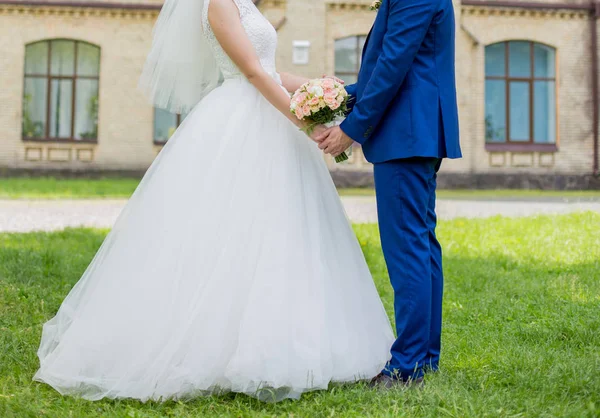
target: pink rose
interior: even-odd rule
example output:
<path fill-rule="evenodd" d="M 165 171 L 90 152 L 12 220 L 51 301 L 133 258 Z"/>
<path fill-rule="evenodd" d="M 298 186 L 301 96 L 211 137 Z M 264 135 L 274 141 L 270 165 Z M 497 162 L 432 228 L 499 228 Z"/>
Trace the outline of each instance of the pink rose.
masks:
<path fill-rule="evenodd" d="M 318 105 L 320 100 L 319 99 L 318 97 L 314 97 L 308 101 L 309 105 L 313 106 Z"/>
<path fill-rule="evenodd" d="M 323 80 L 322 85 L 324 89 L 331 89 L 335 87 L 335 84 L 333 80 L 329 78 L 327 78 Z"/>
<path fill-rule="evenodd" d="M 330 106 L 332 104 L 337 101 L 337 96 L 334 91 L 330 93 L 325 95 L 324 98 L 325 102 Z"/>
<path fill-rule="evenodd" d="M 324 96 L 326 98 L 336 98 L 338 94 L 333 90 L 329 90 L 331 91 L 325 93 Z"/>
<path fill-rule="evenodd" d="M 333 109 L 335 109 L 336 106 L 339 107 L 336 100 L 325 100 L 326 105 L 330 108 Z"/>
<path fill-rule="evenodd" d="M 311 115 L 311 110 L 309 105 L 307 104 L 306 104 L 302 106 L 302 113 L 303 113 L 305 117 Z"/>
<path fill-rule="evenodd" d="M 331 105 L 330 106 L 332 110 L 335 110 L 339 108 L 340 106 L 340 105 L 337 101 L 333 101 L 335 102 Z"/>
<path fill-rule="evenodd" d="M 302 93 L 297 96 L 296 95 L 295 102 L 299 104 L 305 102 L 307 98 L 307 94 L 306 93 Z"/>

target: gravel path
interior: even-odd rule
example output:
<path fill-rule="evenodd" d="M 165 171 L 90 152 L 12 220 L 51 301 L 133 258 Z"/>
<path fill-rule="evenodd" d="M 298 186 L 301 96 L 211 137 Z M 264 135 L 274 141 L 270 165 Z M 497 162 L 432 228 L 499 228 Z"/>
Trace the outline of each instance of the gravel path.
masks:
<path fill-rule="evenodd" d="M 0 232 L 22 232 L 40 230 L 58 230 L 68 227 L 86 226 L 104 228 L 111 227 L 125 204 L 124 200 L 0 200 Z M 600 213 L 600 201 L 581 201 L 571 202 L 525 201 L 439 200 L 437 212 L 440 219 L 450 219 L 458 217 L 476 218 L 500 215 L 514 217 L 541 214 L 555 214 L 582 211 L 595 211 Z M 342 197 L 348 215 L 351 220 L 358 223 L 376 222 L 377 218 L 375 201 L 373 197 Z"/>
<path fill-rule="evenodd" d="M 600 201 L 578 201 L 570 202 L 552 201 L 542 201 L 485 200 L 438 200 L 437 205 L 438 219 L 450 219 L 462 217 L 469 218 L 482 218 L 499 215 L 511 217 L 518 217 L 542 214 L 561 214 L 582 211 L 595 211 L 600 213 Z M 376 222 L 377 215 L 374 198 L 352 197 L 343 197 L 344 202 L 349 218 L 354 222 Z"/>

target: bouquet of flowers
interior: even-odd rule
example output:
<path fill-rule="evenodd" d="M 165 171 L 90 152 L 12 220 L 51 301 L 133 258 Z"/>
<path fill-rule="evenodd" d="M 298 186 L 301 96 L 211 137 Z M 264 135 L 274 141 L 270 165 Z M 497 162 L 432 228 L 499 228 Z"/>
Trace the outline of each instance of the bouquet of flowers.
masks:
<path fill-rule="evenodd" d="M 290 107 L 290 111 L 300 120 L 306 121 L 308 124 L 304 130 L 310 135 L 316 126 L 322 124 L 329 127 L 339 125 L 344 118 L 347 112 L 347 105 L 349 98 L 348 94 L 342 84 L 330 78 L 314 79 L 302 85 L 292 96 Z M 347 160 L 352 148 L 334 158 L 337 163 Z"/>

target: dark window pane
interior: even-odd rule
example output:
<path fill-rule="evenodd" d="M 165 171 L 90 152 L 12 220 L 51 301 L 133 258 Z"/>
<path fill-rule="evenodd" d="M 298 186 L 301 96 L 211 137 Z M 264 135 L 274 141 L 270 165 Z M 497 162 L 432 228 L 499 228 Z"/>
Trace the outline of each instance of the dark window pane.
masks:
<path fill-rule="evenodd" d="M 490 45 L 485 48 L 485 76 L 505 76 L 505 55 L 506 45 L 507 44 L 503 43 L 496 44 Z"/>
<path fill-rule="evenodd" d="M 335 41 L 335 72 L 358 72 L 359 58 L 357 52 L 358 41 L 356 36 L 340 39 Z"/>
<path fill-rule="evenodd" d="M 50 137 L 57 138 L 71 138 L 72 105 L 72 86 L 73 88 L 72 80 L 52 80 L 51 87 L 50 120 Z"/>
<path fill-rule="evenodd" d="M 51 74 L 57 76 L 73 76 L 75 63 L 74 64 L 75 42 L 73 41 L 58 40 L 60 41 L 51 41 Z"/>
<path fill-rule="evenodd" d="M 517 41 L 515 42 L 509 42 L 509 75 L 512 77 L 531 77 L 531 45 L 529 42 Z"/>
<path fill-rule="evenodd" d="M 77 79 L 75 104 L 76 108 L 75 115 L 75 139 L 97 139 L 98 117 L 98 80 Z"/>
<path fill-rule="evenodd" d="M 47 79 L 43 78 L 25 78 L 24 95 L 23 99 L 22 136 L 28 138 L 43 138 L 46 136 L 47 84 Z"/>
<path fill-rule="evenodd" d="M 163 143 L 167 141 L 177 128 L 177 115 L 169 112 L 163 109 L 155 108 L 154 119 L 154 141 Z"/>
<path fill-rule="evenodd" d="M 34 44 L 29 45 L 26 47 L 25 68 L 25 74 L 39 74 L 48 75 L 48 42 L 39 42 Z"/>
<path fill-rule="evenodd" d="M 505 81 L 501 80 L 486 80 L 485 87 L 485 115 L 486 137 L 486 142 L 506 142 L 506 96 Z"/>
<path fill-rule="evenodd" d="M 179 117 L 179 124 L 183 123 L 184 119 L 185 120 L 188 115 L 188 113 L 181 113 Z"/>
<path fill-rule="evenodd" d="M 538 44 L 534 44 L 534 73 L 535 77 L 551 78 L 555 77 L 555 52 L 553 48 L 544 45 Z"/>
<path fill-rule="evenodd" d="M 534 81 L 534 142 L 539 143 L 556 143 L 556 94 L 554 81 Z"/>
<path fill-rule="evenodd" d="M 100 49 L 98 47 L 84 43 L 78 43 L 77 48 L 77 74 L 83 76 L 99 76 L 100 53 Z"/>
<path fill-rule="evenodd" d="M 509 86 L 510 92 L 510 141 L 529 141 L 530 137 L 530 112 L 529 89 L 530 84 L 527 82 L 511 82 Z"/>

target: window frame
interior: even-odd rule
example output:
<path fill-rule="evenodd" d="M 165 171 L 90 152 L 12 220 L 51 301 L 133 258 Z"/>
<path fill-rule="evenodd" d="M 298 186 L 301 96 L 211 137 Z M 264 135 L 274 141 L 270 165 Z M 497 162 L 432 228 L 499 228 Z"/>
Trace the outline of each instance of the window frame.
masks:
<path fill-rule="evenodd" d="M 334 56 L 336 52 L 335 45 L 337 41 L 354 38 L 355 44 L 355 50 L 357 58 L 357 62 L 356 67 L 354 71 L 338 71 L 335 69 L 336 65 L 335 58 L 334 61 L 334 74 L 335 76 L 343 79 L 344 76 L 352 76 L 358 78 L 359 73 L 362 59 L 362 53 L 364 49 L 364 45 L 368 36 L 364 34 L 356 34 L 334 39 Z M 360 44 L 361 44 L 360 39 L 364 37 L 363 49 L 361 49 Z"/>
<path fill-rule="evenodd" d="M 556 48 L 547 44 L 530 40 L 516 39 L 503 41 L 489 44 L 484 47 L 484 54 L 486 48 L 494 45 L 503 44 L 504 48 L 504 76 L 488 76 L 484 69 L 484 81 L 493 80 L 504 81 L 505 85 L 505 96 L 506 138 L 504 142 L 488 142 L 487 135 L 484 135 L 485 145 L 486 150 L 491 151 L 536 151 L 551 152 L 558 151 L 559 139 L 558 100 L 558 86 L 557 82 L 558 74 L 558 56 Z M 534 135 L 535 109 L 535 103 L 534 90 L 536 81 L 541 81 L 554 82 L 555 108 L 555 143 L 536 143 Z M 511 140 L 510 135 L 510 88 L 511 82 L 526 82 L 529 86 L 529 141 L 521 141 Z M 510 42 L 524 42 L 529 44 L 529 53 L 530 73 L 529 77 L 519 77 L 510 75 Z M 539 45 L 551 48 L 554 52 L 554 77 L 541 77 L 535 76 L 535 45 Z M 485 91 L 484 93 L 484 100 L 486 100 Z"/>
<path fill-rule="evenodd" d="M 167 144 L 170 139 L 170 137 L 166 139 L 168 140 L 162 141 L 157 141 L 156 138 L 156 107 L 153 107 L 153 130 L 152 134 L 153 138 L 153 143 L 154 145 L 163 146 Z M 176 123 L 175 127 L 177 130 L 185 118 L 182 118 L 182 117 L 181 113 L 171 113 L 176 116 Z"/>
<path fill-rule="evenodd" d="M 24 96 L 27 78 L 40 79 L 46 79 L 47 86 L 46 87 L 46 119 L 45 134 L 43 138 L 27 137 L 21 132 L 22 141 L 31 142 L 80 143 L 98 143 L 99 132 L 97 132 L 96 138 L 83 138 L 79 139 L 75 138 L 76 106 L 77 80 L 96 80 L 98 84 L 98 96 L 100 96 L 100 80 L 101 58 L 102 50 L 100 46 L 89 42 L 75 39 L 63 38 L 52 38 L 31 42 L 25 45 L 25 54 L 28 47 L 38 44 L 45 43 L 48 45 L 47 58 L 47 74 L 27 74 L 25 67 L 26 58 L 23 59 L 24 64 L 23 71 L 23 90 L 22 101 Z M 52 101 L 51 88 L 53 80 L 69 80 L 72 82 L 71 101 L 71 115 L 70 138 L 58 138 L 50 136 L 51 104 Z M 74 43 L 73 67 L 73 76 L 52 75 L 52 43 L 56 41 L 66 41 Z M 85 44 L 97 48 L 98 52 L 98 76 L 85 76 L 77 74 L 79 44 Z"/>

